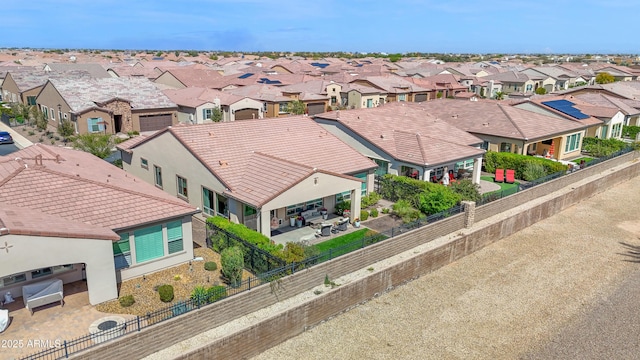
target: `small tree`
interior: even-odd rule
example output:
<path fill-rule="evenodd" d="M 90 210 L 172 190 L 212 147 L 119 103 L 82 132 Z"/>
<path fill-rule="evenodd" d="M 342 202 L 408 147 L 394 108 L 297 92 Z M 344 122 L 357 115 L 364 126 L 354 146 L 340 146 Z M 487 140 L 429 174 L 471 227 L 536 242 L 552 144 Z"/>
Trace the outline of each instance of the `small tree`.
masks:
<path fill-rule="evenodd" d="M 73 147 L 80 150 L 90 153 L 100 158 L 104 159 L 110 155 L 114 146 L 114 142 L 111 136 L 107 134 L 93 133 L 88 134 L 83 134 L 76 136 L 73 140 Z"/>
<path fill-rule="evenodd" d="M 604 84 L 613 83 L 615 80 L 614 76 L 606 72 L 602 72 L 602 73 L 597 74 L 595 81 L 599 84 Z"/>
<path fill-rule="evenodd" d="M 241 282 L 242 277 L 242 273 L 244 266 L 244 259 L 242 251 L 240 247 L 235 246 L 224 249 L 221 254 L 221 264 L 222 266 L 221 273 L 225 281 L 234 287 L 239 286 Z"/>
<path fill-rule="evenodd" d="M 499 91 L 497 93 L 496 91 L 494 98 L 497 100 L 502 100 L 504 99 L 504 95 L 505 95 L 503 92 Z"/>
<path fill-rule="evenodd" d="M 73 122 L 67 119 L 64 119 L 58 126 L 57 130 L 58 132 L 65 140 L 71 136 L 75 133 L 75 126 Z"/>
<path fill-rule="evenodd" d="M 473 183 L 471 179 L 462 179 L 451 183 L 450 188 L 452 191 L 460 196 L 462 201 L 463 200 L 478 202 L 481 199 L 480 186 L 481 185 Z"/>
<path fill-rule="evenodd" d="M 289 102 L 287 107 L 287 111 L 291 114 L 300 115 L 305 113 L 305 105 L 302 101 L 298 100 L 294 100 L 296 101 Z"/>
<path fill-rule="evenodd" d="M 449 209 L 457 204 L 460 200 L 460 196 L 447 187 L 442 186 L 432 188 L 430 191 L 425 191 L 419 195 L 419 205 L 422 212 L 429 215 L 438 213 Z"/>
<path fill-rule="evenodd" d="M 213 109 L 211 115 L 211 120 L 214 122 L 218 122 L 222 121 L 222 116 L 223 114 L 220 108 L 216 107 L 214 108 Z"/>
<path fill-rule="evenodd" d="M 39 131 L 43 131 L 47 129 L 48 123 L 48 119 L 46 119 L 44 113 L 37 109 L 36 109 L 34 113 L 34 122 L 36 127 Z"/>
<path fill-rule="evenodd" d="M 547 92 L 545 88 L 543 87 L 538 87 L 535 91 L 536 94 L 541 95 L 545 95 Z"/>

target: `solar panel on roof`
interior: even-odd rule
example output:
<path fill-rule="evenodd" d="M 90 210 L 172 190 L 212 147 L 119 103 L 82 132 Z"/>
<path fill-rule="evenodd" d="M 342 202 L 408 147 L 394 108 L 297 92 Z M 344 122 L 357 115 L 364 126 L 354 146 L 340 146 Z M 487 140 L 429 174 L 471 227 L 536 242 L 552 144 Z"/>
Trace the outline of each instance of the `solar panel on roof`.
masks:
<path fill-rule="evenodd" d="M 252 73 L 246 73 L 238 77 L 240 79 L 245 79 L 249 77 L 255 75 Z"/>
<path fill-rule="evenodd" d="M 575 104 L 567 100 L 556 100 L 552 101 L 541 102 L 542 104 L 577 119 L 585 119 L 590 117 L 579 110 L 574 107 Z"/>
<path fill-rule="evenodd" d="M 330 65 L 327 63 L 322 63 L 314 62 L 310 64 L 315 67 L 324 68 Z"/>

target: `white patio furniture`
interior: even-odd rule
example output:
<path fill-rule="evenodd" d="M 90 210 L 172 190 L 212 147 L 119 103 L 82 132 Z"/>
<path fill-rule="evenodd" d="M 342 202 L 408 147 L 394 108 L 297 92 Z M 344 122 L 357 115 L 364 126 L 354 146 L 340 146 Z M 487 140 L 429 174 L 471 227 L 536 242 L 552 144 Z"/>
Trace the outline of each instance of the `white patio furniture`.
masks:
<path fill-rule="evenodd" d="M 1 333 L 8 327 L 9 321 L 9 311 L 6 309 L 0 309 L 0 333 Z"/>
<path fill-rule="evenodd" d="M 51 279 L 44 281 L 26 285 L 22 287 L 23 299 L 25 307 L 33 314 L 33 309 L 37 307 L 60 301 L 61 306 L 63 306 L 63 282 L 59 279 Z"/>

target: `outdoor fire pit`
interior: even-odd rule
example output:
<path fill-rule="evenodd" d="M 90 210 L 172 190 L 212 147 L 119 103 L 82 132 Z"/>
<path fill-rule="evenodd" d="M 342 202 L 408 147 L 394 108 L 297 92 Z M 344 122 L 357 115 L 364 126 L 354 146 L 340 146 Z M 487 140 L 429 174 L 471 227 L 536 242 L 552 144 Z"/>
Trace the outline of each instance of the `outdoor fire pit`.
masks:
<path fill-rule="evenodd" d="M 124 334 L 126 329 L 126 322 L 124 318 L 117 316 L 111 316 L 103 318 L 97 320 L 89 326 L 89 331 L 91 335 L 92 340 L 97 344 L 120 336 Z"/>

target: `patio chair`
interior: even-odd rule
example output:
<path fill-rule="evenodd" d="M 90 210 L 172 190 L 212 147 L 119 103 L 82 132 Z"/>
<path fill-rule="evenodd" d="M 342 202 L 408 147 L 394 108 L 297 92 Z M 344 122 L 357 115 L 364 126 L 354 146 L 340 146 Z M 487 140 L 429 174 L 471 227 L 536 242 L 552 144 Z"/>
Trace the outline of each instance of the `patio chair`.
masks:
<path fill-rule="evenodd" d="M 321 225 L 320 234 L 322 236 L 330 236 L 332 231 L 332 224 L 323 224 Z"/>
<path fill-rule="evenodd" d="M 494 178 L 494 182 L 503 182 L 504 180 L 504 169 L 496 169 Z"/>
<path fill-rule="evenodd" d="M 347 230 L 347 226 L 350 220 L 346 219 L 341 222 L 338 223 L 337 227 L 339 231 L 345 231 Z"/>
<path fill-rule="evenodd" d="M 506 175 L 505 182 L 508 183 L 513 184 L 515 181 L 515 170 L 511 169 L 507 169 L 506 171 Z"/>
<path fill-rule="evenodd" d="M 6 309 L 0 309 L 0 333 L 1 333 L 8 327 L 9 321 L 9 311 Z"/>

